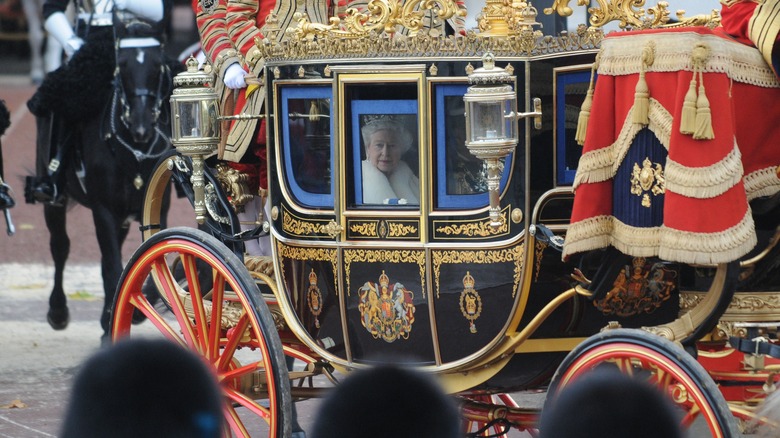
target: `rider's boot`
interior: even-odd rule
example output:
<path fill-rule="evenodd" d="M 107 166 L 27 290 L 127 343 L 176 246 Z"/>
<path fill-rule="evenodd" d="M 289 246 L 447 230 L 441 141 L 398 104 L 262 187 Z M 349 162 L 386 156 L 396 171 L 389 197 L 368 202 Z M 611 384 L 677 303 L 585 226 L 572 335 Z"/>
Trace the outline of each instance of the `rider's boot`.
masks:
<path fill-rule="evenodd" d="M 36 151 L 49 159 L 44 172 L 39 171 L 36 177 L 26 177 L 25 192 L 25 199 L 27 203 L 41 202 L 56 205 L 61 205 L 64 198 L 62 179 L 64 177 L 63 164 L 66 154 L 65 128 L 58 116 L 51 115 L 48 140 L 40 146 L 47 149 Z"/>

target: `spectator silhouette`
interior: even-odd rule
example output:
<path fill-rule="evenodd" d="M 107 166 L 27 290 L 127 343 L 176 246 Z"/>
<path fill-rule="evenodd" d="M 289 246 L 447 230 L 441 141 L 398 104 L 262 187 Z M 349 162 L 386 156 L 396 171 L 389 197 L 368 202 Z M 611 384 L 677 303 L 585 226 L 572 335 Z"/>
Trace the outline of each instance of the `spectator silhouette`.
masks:
<path fill-rule="evenodd" d="M 167 340 L 125 340 L 101 350 L 86 361 L 76 377 L 60 437 L 65 438 L 90 438 L 95 437 L 132 438 L 220 438 L 222 430 L 222 397 L 216 381 L 204 363 L 192 353 Z"/>
<path fill-rule="evenodd" d="M 371 369 L 356 371 L 348 376 L 323 402 L 316 416 L 311 438 L 361 438 L 365 437 L 380 438 L 418 437 L 433 438 L 452 438 L 461 437 L 461 420 L 455 404 L 430 377 L 417 371 L 393 365 L 381 365 Z"/>
<path fill-rule="evenodd" d="M 571 383 L 565 387 L 545 405 L 540 422 L 540 438 L 681 438 L 680 417 L 671 402 L 657 388 L 646 382 L 623 374 L 614 369 L 599 369 Z"/>

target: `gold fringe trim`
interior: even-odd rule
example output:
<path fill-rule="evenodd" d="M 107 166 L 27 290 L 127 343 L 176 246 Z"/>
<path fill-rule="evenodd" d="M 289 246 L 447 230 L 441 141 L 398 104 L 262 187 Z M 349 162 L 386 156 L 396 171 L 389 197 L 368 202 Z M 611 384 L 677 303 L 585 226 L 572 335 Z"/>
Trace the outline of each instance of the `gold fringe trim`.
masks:
<path fill-rule="evenodd" d="M 748 253 L 755 245 L 757 240 L 751 211 L 748 209 L 746 214 L 740 222 L 731 228 L 717 233 L 699 233 L 676 230 L 664 226 L 648 228 L 630 226 L 611 216 L 597 216 L 571 225 L 567 232 L 562 256 L 564 259 L 573 254 L 603 248 L 610 245 L 624 253 L 636 257 L 649 257 L 656 256 L 669 261 L 696 264 L 707 264 L 724 263 L 736 260 Z"/>
<path fill-rule="evenodd" d="M 665 181 L 667 190 L 687 197 L 703 199 L 719 196 L 741 181 L 744 172 L 741 153 L 736 143 L 728 155 L 718 162 L 705 167 L 687 167 L 667 157 L 664 171 Z"/>
<path fill-rule="evenodd" d="M 755 171 L 744 177 L 744 184 L 748 200 L 752 200 L 759 197 L 776 195 L 775 194 L 780 192 L 780 180 L 776 172 L 777 166 L 773 166 Z"/>
<path fill-rule="evenodd" d="M 635 137 L 644 126 L 633 123 L 632 114 L 634 108 L 632 107 L 626 116 L 625 121 L 615 142 L 609 146 L 585 153 L 580 158 L 573 185 L 574 189 L 582 183 L 595 183 L 605 181 L 613 178 L 628 151 Z M 659 141 L 668 151 L 671 136 L 672 116 L 657 100 L 650 98 L 648 115 L 649 121 L 647 128 L 651 130 Z"/>
<path fill-rule="evenodd" d="M 695 233 L 665 228 L 662 237 L 658 256 L 665 260 L 695 264 L 710 264 L 725 263 L 736 260 L 748 253 L 757 243 L 755 226 L 752 216 L 752 211 L 748 208 L 746 214 L 738 224 L 726 230 L 716 233 Z"/>
<path fill-rule="evenodd" d="M 705 43 L 710 49 L 710 55 L 701 71 L 705 73 L 723 73 L 735 81 L 770 88 L 780 88 L 780 82 L 757 49 L 713 35 L 703 35 L 693 32 L 669 32 L 620 36 L 604 39 L 601 44 L 601 58 L 599 63 L 598 74 L 617 76 L 622 75 L 639 74 L 642 68 L 642 51 L 649 41 L 654 41 L 656 46 L 654 63 L 648 67 L 647 72 L 660 72 L 693 71 L 692 51 L 697 44 Z"/>

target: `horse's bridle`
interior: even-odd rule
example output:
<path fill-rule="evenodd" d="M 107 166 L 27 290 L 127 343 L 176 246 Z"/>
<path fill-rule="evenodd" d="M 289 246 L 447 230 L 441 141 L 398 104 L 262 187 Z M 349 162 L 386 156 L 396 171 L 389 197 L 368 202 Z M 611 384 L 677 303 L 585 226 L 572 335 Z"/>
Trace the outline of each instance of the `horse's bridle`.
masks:
<path fill-rule="evenodd" d="M 114 89 L 111 104 L 111 110 L 109 115 L 110 125 L 110 133 L 104 138 L 113 137 L 139 161 L 157 158 L 163 155 L 171 144 L 167 133 L 163 133 L 159 127 L 160 117 L 163 113 L 162 106 L 165 102 L 163 98 L 163 91 L 172 85 L 172 81 L 169 66 L 162 61 L 159 71 L 158 85 L 156 92 L 146 88 L 134 88 L 132 97 L 149 97 L 154 99 L 152 124 L 155 131 L 155 137 L 149 144 L 149 148 L 145 151 L 138 150 L 120 135 L 117 129 L 116 122 L 118 118 L 125 128 L 129 129 L 129 117 L 128 94 L 123 85 L 121 78 L 121 72 L 119 66 L 115 68 L 113 81 Z M 162 138 L 165 145 L 159 152 L 153 153 Z M 123 47 L 121 41 L 117 45 L 117 53 L 120 48 L 129 48 L 134 46 L 127 46 Z M 142 49 L 146 47 L 160 47 L 158 46 L 135 46 Z"/>

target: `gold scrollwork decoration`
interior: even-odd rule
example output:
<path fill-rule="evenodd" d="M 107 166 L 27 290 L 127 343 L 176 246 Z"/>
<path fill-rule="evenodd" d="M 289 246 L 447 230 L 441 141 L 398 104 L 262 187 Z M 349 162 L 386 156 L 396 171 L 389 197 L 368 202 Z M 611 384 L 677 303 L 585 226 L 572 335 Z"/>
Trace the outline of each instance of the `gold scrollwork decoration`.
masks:
<path fill-rule="evenodd" d="M 391 237 L 403 237 L 415 234 L 419 227 L 412 225 L 408 225 L 400 223 L 388 222 L 389 231 L 388 236 Z"/>
<path fill-rule="evenodd" d="M 645 0 L 595 0 L 599 3 L 597 7 L 588 7 L 590 25 L 594 27 L 602 27 L 613 21 L 617 21 L 621 29 L 629 28 L 642 29 L 666 27 L 701 26 L 716 27 L 720 22 L 720 14 L 714 9 L 710 15 L 702 14 L 690 17 L 685 17 L 685 11 L 681 10 L 676 13 L 677 19 L 670 24 L 669 2 L 661 0 L 656 6 L 645 9 L 641 8 L 645 5 Z M 554 0 L 551 6 L 544 9 L 544 13 L 548 15 L 556 13 L 562 16 L 569 16 L 574 12 L 569 5 L 571 0 Z M 589 6 L 590 0 L 577 0 L 578 6 Z"/>
<path fill-rule="evenodd" d="M 365 8 L 367 13 L 363 13 L 354 8 L 350 8 L 345 11 L 345 17 L 343 21 L 337 17 L 331 17 L 328 24 L 312 23 L 307 15 L 302 13 L 296 13 L 293 18 L 298 23 L 298 27 L 290 30 L 298 39 L 307 39 L 315 35 L 319 36 L 330 35 L 348 39 L 353 38 L 359 38 L 374 33 L 395 33 L 397 26 L 404 27 L 414 34 L 423 29 L 425 15 L 430 11 L 440 20 L 446 20 L 456 15 L 464 17 L 467 11 L 459 7 L 454 0 L 370 0 Z"/>
<path fill-rule="evenodd" d="M 292 213 L 283 207 L 282 222 L 282 230 L 291 235 L 302 237 L 311 236 L 309 237 L 322 236 L 328 234 L 327 224 L 323 221 L 311 221 L 296 217 Z"/>
<path fill-rule="evenodd" d="M 281 270 L 280 274 L 283 281 L 286 277 L 284 259 L 289 259 L 301 261 L 322 261 L 330 263 L 334 277 L 334 290 L 338 292 L 338 258 L 336 249 L 327 248 L 305 247 L 297 247 L 285 245 L 281 242 L 277 242 L 277 252 L 279 259 L 278 265 Z"/>
<path fill-rule="evenodd" d="M 436 294 L 439 299 L 441 264 L 462 264 L 466 263 L 477 264 L 488 264 L 509 262 L 514 263 L 514 273 L 513 277 L 514 285 L 512 295 L 513 298 L 520 283 L 524 262 L 524 244 L 520 244 L 513 247 L 496 250 L 481 250 L 463 251 L 457 250 L 435 251 L 431 251 Z"/>
<path fill-rule="evenodd" d="M 490 225 L 492 221 L 488 218 L 477 221 L 440 226 L 435 229 L 436 233 L 449 236 L 478 237 L 489 237 L 504 234 L 508 232 L 507 208 L 501 214 L 501 226 L 495 228 Z"/>
<path fill-rule="evenodd" d="M 350 291 L 351 263 L 356 262 L 379 263 L 412 263 L 417 264 L 419 268 L 421 287 L 423 298 L 425 298 L 425 252 L 420 250 L 402 250 L 398 249 L 384 250 L 362 249 L 350 249 L 343 252 L 343 262 L 347 286 L 347 290 L 348 296 Z"/>
<path fill-rule="evenodd" d="M 351 223 L 349 226 L 350 231 L 355 234 L 363 236 L 372 237 L 378 237 L 378 226 L 377 222 L 363 222 L 361 223 Z"/>

